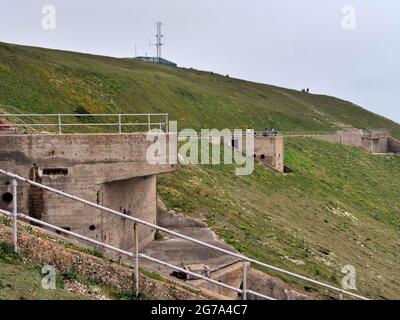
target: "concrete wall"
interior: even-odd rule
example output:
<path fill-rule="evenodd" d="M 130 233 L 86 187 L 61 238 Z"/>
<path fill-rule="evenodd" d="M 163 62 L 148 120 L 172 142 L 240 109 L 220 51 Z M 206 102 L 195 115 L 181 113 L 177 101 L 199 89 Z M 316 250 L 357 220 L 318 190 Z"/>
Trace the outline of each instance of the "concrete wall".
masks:
<path fill-rule="evenodd" d="M 328 142 L 340 144 L 341 142 L 340 136 L 339 134 L 335 134 L 333 135 L 319 135 L 311 136 L 314 138 L 320 140 L 326 141 Z"/>
<path fill-rule="evenodd" d="M 388 138 L 388 152 L 395 153 L 400 153 L 400 141 L 397 140 L 393 138 Z"/>
<path fill-rule="evenodd" d="M 126 180 L 109 182 L 102 185 L 100 195 L 100 203 L 106 207 L 116 210 L 125 214 L 139 218 L 150 222 L 156 225 L 156 217 L 153 212 L 156 212 L 156 175 L 134 178 Z M 116 246 L 123 244 L 123 249 L 128 250 L 134 250 L 134 238 L 131 236 L 134 229 L 134 223 L 128 220 L 105 213 L 102 213 L 103 241 Z M 147 243 L 153 240 L 155 231 L 144 226 L 139 225 L 139 242 L 143 243 Z"/>
<path fill-rule="evenodd" d="M 258 136 L 254 138 L 254 155 L 255 159 L 264 163 L 278 171 L 284 173 L 284 137 L 268 137 Z M 246 137 L 244 137 L 242 141 L 243 148 L 242 150 L 246 151 Z"/>
<path fill-rule="evenodd" d="M 358 147 L 362 147 L 362 137 L 361 133 L 355 132 L 357 133 L 341 133 L 329 135 L 317 135 L 312 137 L 321 140 L 339 144 L 350 145 Z"/>
<path fill-rule="evenodd" d="M 256 159 L 260 160 L 271 166 L 275 169 L 280 172 L 284 172 L 284 144 L 283 137 L 256 137 L 255 142 L 255 155 Z"/>
<path fill-rule="evenodd" d="M 218 270 L 214 271 L 211 276 L 211 278 L 225 284 L 227 284 L 233 287 L 240 288 L 242 283 L 243 277 L 243 262 L 237 262 Z M 203 280 L 192 280 L 191 283 L 196 286 L 207 290 L 212 292 L 216 292 L 231 299 L 238 299 L 239 297 L 238 293 L 229 289 L 211 283 Z"/>
<path fill-rule="evenodd" d="M 371 139 L 371 152 L 374 153 L 387 153 L 388 151 L 388 137 L 384 138 Z"/>
<path fill-rule="evenodd" d="M 369 152 L 371 152 L 372 148 L 371 150 L 371 139 L 368 137 L 362 137 L 361 144 L 361 148 Z"/>
<path fill-rule="evenodd" d="M 361 148 L 363 144 L 362 143 L 362 134 L 357 132 L 355 133 L 341 133 L 339 134 L 340 138 L 340 143 L 344 145 L 348 145 L 355 146 Z"/>
<path fill-rule="evenodd" d="M 335 143 L 354 146 L 365 150 L 372 153 L 385 153 L 389 151 L 389 140 L 392 138 L 389 138 L 389 132 L 385 131 L 375 131 L 371 131 L 349 132 L 339 132 L 334 135 L 325 135 L 313 136 L 313 138 L 330 142 Z"/>
<path fill-rule="evenodd" d="M 121 135 L 103 134 L 49 135 L 0 135 L 0 167 L 36 181 L 96 203 L 109 205 L 116 209 L 120 208 L 153 223 L 156 219 L 156 182 L 154 175 L 175 170 L 175 165 L 149 165 L 146 160 L 147 147 L 153 142 L 147 142 L 144 134 L 125 134 Z M 90 237 L 108 242 L 111 236 L 111 243 L 125 249 L 131 248 L 133 234 L 131 225 L 105 219 L 105 214 L 98 210 L 23 184 L 19 187 L 18 197 L 19 211 Z M 0 175 L 0 208 L 10 208 L 10 203 L 2 198 L 11 188 L 10 179 Z M 152 238 L 152 230 L 139 230 L 143 245 Z"/>
<path fill-rule="evenodd" d="M 170 212 L 165 209 L 158 207 L 157 210 L 157 225 L 163 227 L 172 229 L 183 228 L 205 228 L 208 226 L 204 223 L 196 220 L 192 218 L 186 216 L 180 215 Z"/>

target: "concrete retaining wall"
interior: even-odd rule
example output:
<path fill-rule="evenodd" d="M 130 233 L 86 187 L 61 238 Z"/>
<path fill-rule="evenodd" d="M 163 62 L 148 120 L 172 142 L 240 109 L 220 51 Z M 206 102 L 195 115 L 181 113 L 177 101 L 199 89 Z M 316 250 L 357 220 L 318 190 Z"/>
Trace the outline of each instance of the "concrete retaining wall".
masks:
<path fill-rule="evenodd" d="M 162 227 L 174 229 L 179 228 L 206 228 L 207 226 L 206 224 L 196 220 L 189 217 L 183 216 L 169 212 L 168 211 L 161 208 L 157 208 L 157 225 Z"/>
<path fill-rule="evenodd" d="M 390 152 L 390 145 L 397 145 L 391 141 L 395 140 L 389 137 L 389 133 L 386 131 L 369 131 L 365 132 L 362 131 L 358 132 L 339 132 L 334 135 L 319 135 L 313 136 L 313 138 L 334 143 L 354 146 L 365 150 L 372 153 L 385 153 Z M 396 150 L 395 146 L 393 150 Z"/>
<path fill-rule="evenodd" d="M 341 133 L 339 134 L 340 138 L 340 143 L 344 145 L 349 145 L 361 148 L 363 146 L 362 141 L 362 134 L 360 133 Z"/>
<path fill-rule="evenodd" d="M 321 135 L 311 136 L 314 138 L 325 141 L 339 144 L 350 145 L 358 147 L 362 147 L 362 135 L 359 133 L 337 133 L 339 134 L 327 135 Z"/>
<path fill-rule="evenodd" d="M 341 142 L 340 135 L 338 134 L 334 134 L 336 135 L 317 135 L 312 137 L 319 140 L 327 141 L 328 142 L 340 144 Z"/>

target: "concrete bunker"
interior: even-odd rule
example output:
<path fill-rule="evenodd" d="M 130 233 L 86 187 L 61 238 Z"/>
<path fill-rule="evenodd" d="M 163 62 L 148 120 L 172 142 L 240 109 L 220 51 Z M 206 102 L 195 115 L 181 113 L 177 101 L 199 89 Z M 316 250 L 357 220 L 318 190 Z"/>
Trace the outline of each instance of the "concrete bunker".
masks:
<path fill-rule="evenodd" d="M 0 135 L 0 168 L 81 198 L 116 210 L 120 212 L 152 223 L 156 223 L 156 175 L 177 170 L 175 166 L 168 164 L 152 165 L 147 162 L 146 151 L 153 142 L 146 140 L 146 135 L 141 133 L 133 134 L 82 134 Z M 125 250 L 132 250 L 134 242 L 133 222 L 54 194 L 37 187 L 18 182 L 18 210 L 33 217 L 97 240 L 101 240 Z M 9 178 L 0 175 L 0 208 L 10 210 L 12 206 L 12 186 Z M 154 230 L 139 225 L 139 246 L 145 245 L 154 239 Z M 171 135 L 167 134 L 167 144 Z"/>
<path fill-rule="evenodd" d="M 279 172 L 284 173 L 284 138 L 278 136 L 274 137 L 268 136 L 254 136 L 254 152 L 253 156 L 256 161 L 258 161 Z M 246 136 L 244 136 L 242 142 L 242 150 L 246 150 Z"/>

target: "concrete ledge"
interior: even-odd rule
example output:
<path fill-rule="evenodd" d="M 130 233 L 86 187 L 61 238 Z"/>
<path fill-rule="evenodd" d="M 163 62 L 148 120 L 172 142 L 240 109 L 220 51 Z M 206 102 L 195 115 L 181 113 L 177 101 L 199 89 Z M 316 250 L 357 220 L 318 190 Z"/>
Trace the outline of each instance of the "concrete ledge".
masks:
<path fill-rule="evenodd" d="M 179 215 L 169 212 L 166 210 L 159 207 L 157 209 L 157 225 L 162 227 L 169 228 L 205 228 L 208 226 L 204 223 L 185 216 Z"/>

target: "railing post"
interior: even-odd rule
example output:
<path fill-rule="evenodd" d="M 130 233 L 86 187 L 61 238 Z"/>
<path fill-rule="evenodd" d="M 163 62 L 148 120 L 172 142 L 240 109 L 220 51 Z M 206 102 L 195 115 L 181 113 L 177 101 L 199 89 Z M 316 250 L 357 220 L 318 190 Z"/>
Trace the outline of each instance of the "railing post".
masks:
<path fill-rule="evenodd" d="M 119 134 L 123 133 L 122 132 L 122 117 L 120 113 L 118 116 L 118 118 Z"/>
<path fill-rule="evenodd" d="M 150 133 L 151 129 L 151 114 L 148 114 L 148 130 Z"/>
<path fill-rule="evenodd" d="M 139 250 L 138 231 L 138 224 L 136 223 L 134 224 L 134 228 L 135 254 L 135 291 L 136 299 L 140 298 L 139 297 Z"/>
<path fill-rule="evenodd" d="M 242 291 L 243 289 L 242 298 L 243 300 L 247 300 L 247 275 L 248 263 L 247 261 L 243 261 L 243 280 Z"/>
<path fill-rule="evenodd" d="M 166 133 L 169 133 L 169 115 L 166 115 L 166 129 L 165 127 Z"/>
<path fill-rule="evenodd" d="M 17 253 L 18 251 L 18 243 L 17 236 L 18 238 L 17 229 L 17 218 L 18 220 L 17 211 L 17 183 L 16 179 L 13 179 L 12 181 L 13 195 L 13 242 L 14 252 Z"/>
<path fill-rule="evenodd" d="M 58 114 L 58 133 L 61 134 L 62 134 L 62 129 L 61 120 L 61 116 L 62 115 Z"/>

